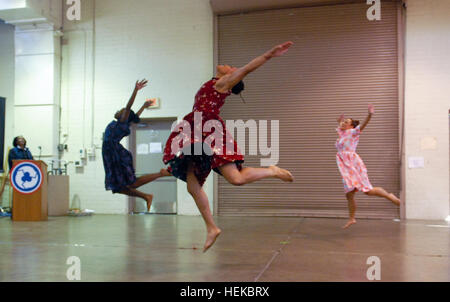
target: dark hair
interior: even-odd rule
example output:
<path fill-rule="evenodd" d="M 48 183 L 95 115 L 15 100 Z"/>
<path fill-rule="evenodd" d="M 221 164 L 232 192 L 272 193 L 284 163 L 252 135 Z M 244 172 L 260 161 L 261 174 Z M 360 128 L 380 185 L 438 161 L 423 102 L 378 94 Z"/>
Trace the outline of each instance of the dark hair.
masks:
<path fill-rule="evenodd" d="M 351 124 L 353 128 L 355 128 L 360 124 L 359 120 L 355 120 L 351 119 L 352 121 L 352 122 Z"/>
<path fill-rule="evenodd" d="M 18 146 L 18 142 L 19 138 L 23 138 L 25 142 L 24 146 L 26 146 L 26 140 L 25 138 L 21 136 L 18 136 L 14 138 L 13 141 L 13 146 L 16 147 Z"/>
<path fill-rule="evenodd" d="M 131 122 L 135 123 L 139 123 L 140 121 L 139 115 L 138 117 L 133 110 L 130 110 L 129 116 L 128 119 L 128 123 L 132 123 Z"/>
<path fill-rule="evenodd" d="M 245 86 L 244 87 L 244 83 L 242 80 L 236 84 L 231 90 L 233 94 L 239 94 L 243 91 Z"/>
<path fill-rule="evenodd" d="M 130 110 L 130 112 L 128 118 L 127 123 L 132 123 L 130 122 L 138 123 L 140 122 L 140 118 L 137 116 L 133 110 Z M 121 115 L 120 114 L 119 116 L 115 118 L 119 121 L 120 121 L 121 117 Z M 119 111 L 125 110 L 125 108 L 123 108 Z"/>

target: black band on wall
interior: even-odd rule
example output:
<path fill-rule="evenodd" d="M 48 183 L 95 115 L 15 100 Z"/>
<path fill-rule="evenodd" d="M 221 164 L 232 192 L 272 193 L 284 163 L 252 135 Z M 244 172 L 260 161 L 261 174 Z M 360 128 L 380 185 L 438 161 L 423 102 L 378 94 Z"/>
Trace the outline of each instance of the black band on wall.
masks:
<path fill-rule="evenodd" d="M 4 166 L 3 168 L 4 158 L 4 148 L 5 128 L 5 107 L 6 99 L 2 97 L 0 97 L 0 172 L 4 172 Z"/>

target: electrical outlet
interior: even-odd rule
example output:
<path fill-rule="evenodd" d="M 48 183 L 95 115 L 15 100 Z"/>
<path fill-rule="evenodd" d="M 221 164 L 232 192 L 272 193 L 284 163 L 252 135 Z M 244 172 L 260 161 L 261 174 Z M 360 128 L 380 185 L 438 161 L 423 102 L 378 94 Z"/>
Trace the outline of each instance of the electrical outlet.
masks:
<path fill-rule="evenodd" d="M 83 167 L 84 165 L 83 166 L 83 161 L 81 160 L 75 160 L 74 163 L 75 167 Z"/>
<path fill-rule="evenodd" d="M 84 149 L 80 149 L 79 154 L 80 155 L 80 159 L 85 159 L 86 157 L 86 150 Z"/>

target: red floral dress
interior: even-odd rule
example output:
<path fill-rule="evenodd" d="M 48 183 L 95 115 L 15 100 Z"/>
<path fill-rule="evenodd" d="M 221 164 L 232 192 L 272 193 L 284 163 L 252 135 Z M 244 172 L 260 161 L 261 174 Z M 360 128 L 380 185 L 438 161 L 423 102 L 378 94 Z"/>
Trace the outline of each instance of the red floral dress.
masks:
<path fill-rule="evenodd" d="M 195 96 L 195 101 L 192 112 L 185 116 L 181 122 L 177 124 L 168 139 L 164 151 L 163 162 L 169 165 L 169 171 L 176 177 L 186 182 L 188 164 L 192 163 L 195 175 L 202 186 L 212 169 L 220 175 L 219 167 L 229 163 L 235 163 L 240 171 L 245 158 L 241 153 L 231 133 L 228 131 L 224 122 L 220 116 L 220 108 L 224 105 L 226 97 L 230 95 L 230 92 L 224 93 L 219 92 L 214 88 L 217 78 L 214 78 L 203 84 Z"/>

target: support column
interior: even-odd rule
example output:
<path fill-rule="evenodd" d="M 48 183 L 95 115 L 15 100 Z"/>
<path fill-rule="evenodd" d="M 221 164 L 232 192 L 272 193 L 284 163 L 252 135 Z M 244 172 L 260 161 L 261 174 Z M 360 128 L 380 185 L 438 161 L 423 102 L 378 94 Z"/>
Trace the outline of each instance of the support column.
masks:
<path fill-rule="evenodd" d="M 59 140 L 60 85 L 61 45 L 59 31 L 55 31 L 51 24 L 46 25 L 41 23 L 38 28 L 28 29 L 21 29 L 16 26 L 15 37 L 15 91 L 14 114 L 14 134 L 23 135 L 27 140 L 27 145 L 35 158 L 37 160 L 41 151 L 41 159 L 57 158 L 58 154 L 57 147 Z"/>

